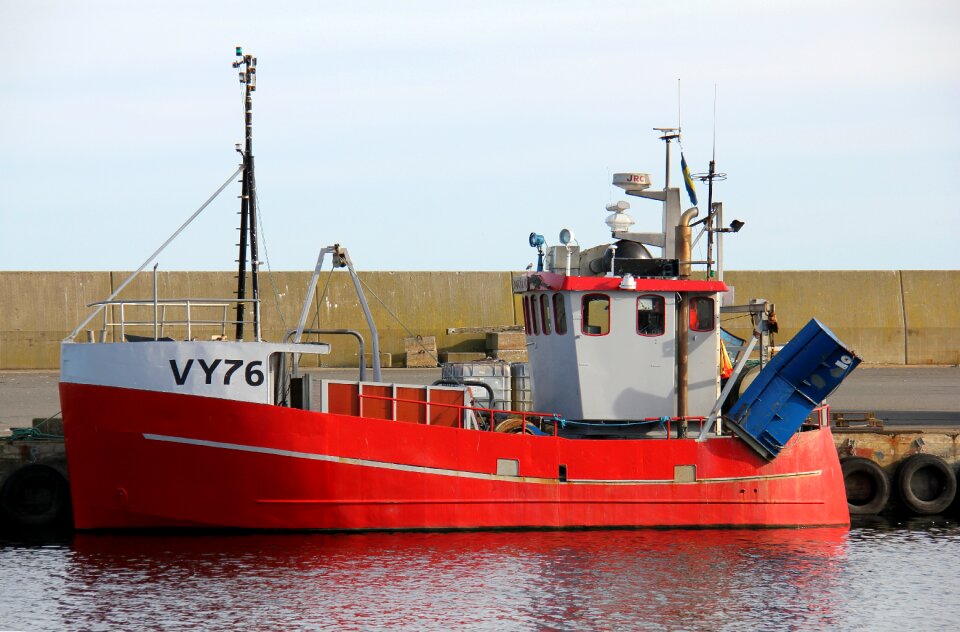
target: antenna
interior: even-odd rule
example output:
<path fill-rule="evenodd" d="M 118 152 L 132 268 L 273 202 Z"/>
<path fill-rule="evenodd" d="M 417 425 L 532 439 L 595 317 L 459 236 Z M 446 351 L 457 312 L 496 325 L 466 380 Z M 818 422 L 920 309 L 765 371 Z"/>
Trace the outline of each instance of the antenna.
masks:
<path fill-rule="evenodd" d="M 715 84 L 714 87 L 713 115 L 713 127 L 712 150 L 712 155 L 711 159 L 715 161 L 716 145 L 717 113 L 716 115 L 717 107 L 717 84 Z"/>
<path fill-rule="evenodd" d="M 708 213 L 705 219 L 706 224 L 705 229 L 707 233 L 707 278 L 710 279 L 713 275 L 713 251 L 714 233 L 719 231 L 714 229 L 714 222 L 718 209 L 713 207 L 713 182 L 726 180 L 728 174 L 716 172 L 716 134 L 717 84 L 714 88 L 713 123 L 713 140 L 712 155 L 709 165 L 709 171 L 705 174 L 696 174 L 692 176 L 703 182 L 707 182 L 708 188 Z M 722 245 L 722 237 L 717 241 L 718 262 L 717 269 L 722 278 L 722 271 L 720 263 L 720 256 Z"/>
<path fill-rule="evenodd" d="M 652 128 L 661 133 L 660 139 L 664 141 L 666 145 L 665 172 L 664 191 L 668 190 L 670 183 L 670 143 L 674 140 L 680 141 L 681 133 L 680 90 L 680 78 L 677 79 L 677 89 L 678 121 L 676 128 Z"/>
<path fill-rule="evenodd" d="M 257 59 L 251 55 L 243 53 L 242 47 L 237 46 L 236 51 L 236 59 L 231 66 L 239 69 L 239 80 L 245 87 L 245 144 L 243 149 L 238 143 L 236 149 L 242 155 L 243 165 L 240 219 L 240 236 L 238 264 L 236 334 L 236 339 L 242 341 L 245 315 L 247 238 L 249 234 L 249 242 L 255 339 L 259 341 L 261 337 L 259 299 L 256 197 L 252 135 L 252 94 L 256 89 L 256 69 Z"/>
<path fill-rule="evenodd" d="M 677 98 L 678 114 L 678 118 L 677 129 L 678 133 L 682 132 L 681 117 L 681 104 L 680 77 L 677 80 Z"/>

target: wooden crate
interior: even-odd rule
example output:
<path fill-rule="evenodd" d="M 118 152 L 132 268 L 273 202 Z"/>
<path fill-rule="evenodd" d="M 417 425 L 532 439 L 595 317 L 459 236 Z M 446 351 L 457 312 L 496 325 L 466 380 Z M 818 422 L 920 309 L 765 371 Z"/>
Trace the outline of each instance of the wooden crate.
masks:
<path fill-rule="evenodd" d="M 527 349 L 500 349 L 492 352 L 494 357 L 505 362 L 524 362 L 528 361 Z"/>
<path fill-rule="evenodd" d="M 442 363 L 468 362 L 485 360 L 487 358 L 487 354 L 483 352 L 440 352 L 439 358 Z"/>
<path fill-rule="evenodd" d="M 486 346 L 488 350 L 526 350 L 526 335 L 522 332 L 495 332 L 486 334 Z"/>
<path fill-rule="evenodd" d="M 437 358 L 438 358 L 436 340 L 435 336 L 419 336 L 415 337 L 409 337 L 404 339 L 404 344 L 406 356 L 406 367 L 434 367 L 438 365 Z"/>

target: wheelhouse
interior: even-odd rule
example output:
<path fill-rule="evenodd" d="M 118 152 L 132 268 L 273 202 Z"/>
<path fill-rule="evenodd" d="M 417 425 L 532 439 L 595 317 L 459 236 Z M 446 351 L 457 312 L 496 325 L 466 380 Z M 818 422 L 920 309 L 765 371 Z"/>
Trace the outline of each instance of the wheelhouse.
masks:
<path fill-rule="evenodd" d="M 676 416 L 677 389 L 675 362 L 677 347 L 677 310 L 683 300 L 689 301 L 689 326 L 684 334 L 687 338 L 688 385 L 689 410 L 695 414 L 706 414 L 717 399 L 720 386 L 720 351 L 718 294 L 727 288 L 723 283 L 656 279 L 636 279 L 625 288 L 620 278 L 572 279 L 555 273 L 530 274 L 538 288 L 522 292 L 522 304 L 535 390 L 534 407 L 539 410 L 554 410 L 568 419 L 617 421 L 636 420 L 638 410 L 649 416 Z"/>

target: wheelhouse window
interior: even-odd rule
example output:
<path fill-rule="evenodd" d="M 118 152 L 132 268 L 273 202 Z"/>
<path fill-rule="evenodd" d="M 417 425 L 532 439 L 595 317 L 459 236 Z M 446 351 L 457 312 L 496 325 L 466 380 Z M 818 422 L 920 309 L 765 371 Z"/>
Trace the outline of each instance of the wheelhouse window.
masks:
<path fill-rule="evenodd" d="M 551 332 L 551 315 L 550 298 L 547 294 L 540 295 L 540 306 L 541 318 L 543 333 L 548 336 Z"/>
<path fill-rule="evenodd" d="M 609 333 L 610 329 L 610 300 L 608 296 L 601 294 L 586 294 L 582 300 L 582 332 L 587 335 L 605 335 Z"/>
<path fill-rule="evenodd" d="M 533 335 L 539 335 L 538 312 L 537 297 L 534 295 L 529 297 L 530 305 L 530 313 L 532 332 Z"/>
<path fill-rule="evenodd" d="M 557 334 L 562 335 L 566 334 L 567 330 L 565 307 L 562 293 L 557 293 L 553 295 L 553 305 L 555 328 Z"/>
<path fill-rule="evenodd" d="M 530 316 L 529 297 L 523 296 L 521 301 L 522 305 L 524 320 L 524 327 L 526 335 L 531 335 L 532 333 L 531 321 Z"/>
<path fill-rule="evenodd" d="M 664 334 L 665 328 L 665 300 L 663 296 L 653 295 L 644 295 L 637 298 L 637 334 L 645 336 L 658 336 Z"/>
<path fill-rule="evenodd" d="M 689 303 L 690 309 L 690 329 L 693 331 L 711 331 L 715 328 L 714 298 L 701 296 L 691 298 Z"/>

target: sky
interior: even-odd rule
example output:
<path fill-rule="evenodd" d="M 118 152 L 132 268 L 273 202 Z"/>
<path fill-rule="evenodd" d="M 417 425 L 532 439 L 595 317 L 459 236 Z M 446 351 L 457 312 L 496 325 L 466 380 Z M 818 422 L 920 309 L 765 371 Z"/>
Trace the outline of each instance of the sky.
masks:
<path fill-rule="evenodd" d="M 238 166 L 234 144 L 243 140 L 242 86 L 232 65 L 236 45 L 259 58 L 253 113 L 263 265 L 275 270 L 311 270 L 321 246 L 346 244 L 358 270 L 521 270 L 536 259 L 527 237 L 534 230 L 556 245 L 560 229 L 570 228 L 583 248 L 609 242 L 605 205 L 628 198 L 637 231 L 659 230 L 658 203 L 627 197 L 609 183 L 617 171 L 649 172 L 655 189 L 664 186 L 664 147 L 653 128 L 681 125 L 683 152 L 694 173 L 706 171 L 712 153 L 727 179 L 714 187 L 726 217 L 747 223 L 725 242 L 727 270 L 843 270 L 954 269 L 960 267 L 960 209 L 954 196 L 960 163 L 960 4 L 956 0 L 606 1 L 366 1 L 182 2 L 0 0 L 0 270 L 135 270 Z M 157 260 L 161 270 L 235 270 L 239 188 L 232 184 Z M 674 145 L 671 185 L 679 183 L 679 156 Z M 705 212 L 706 190 L 697 188 Z"/>

